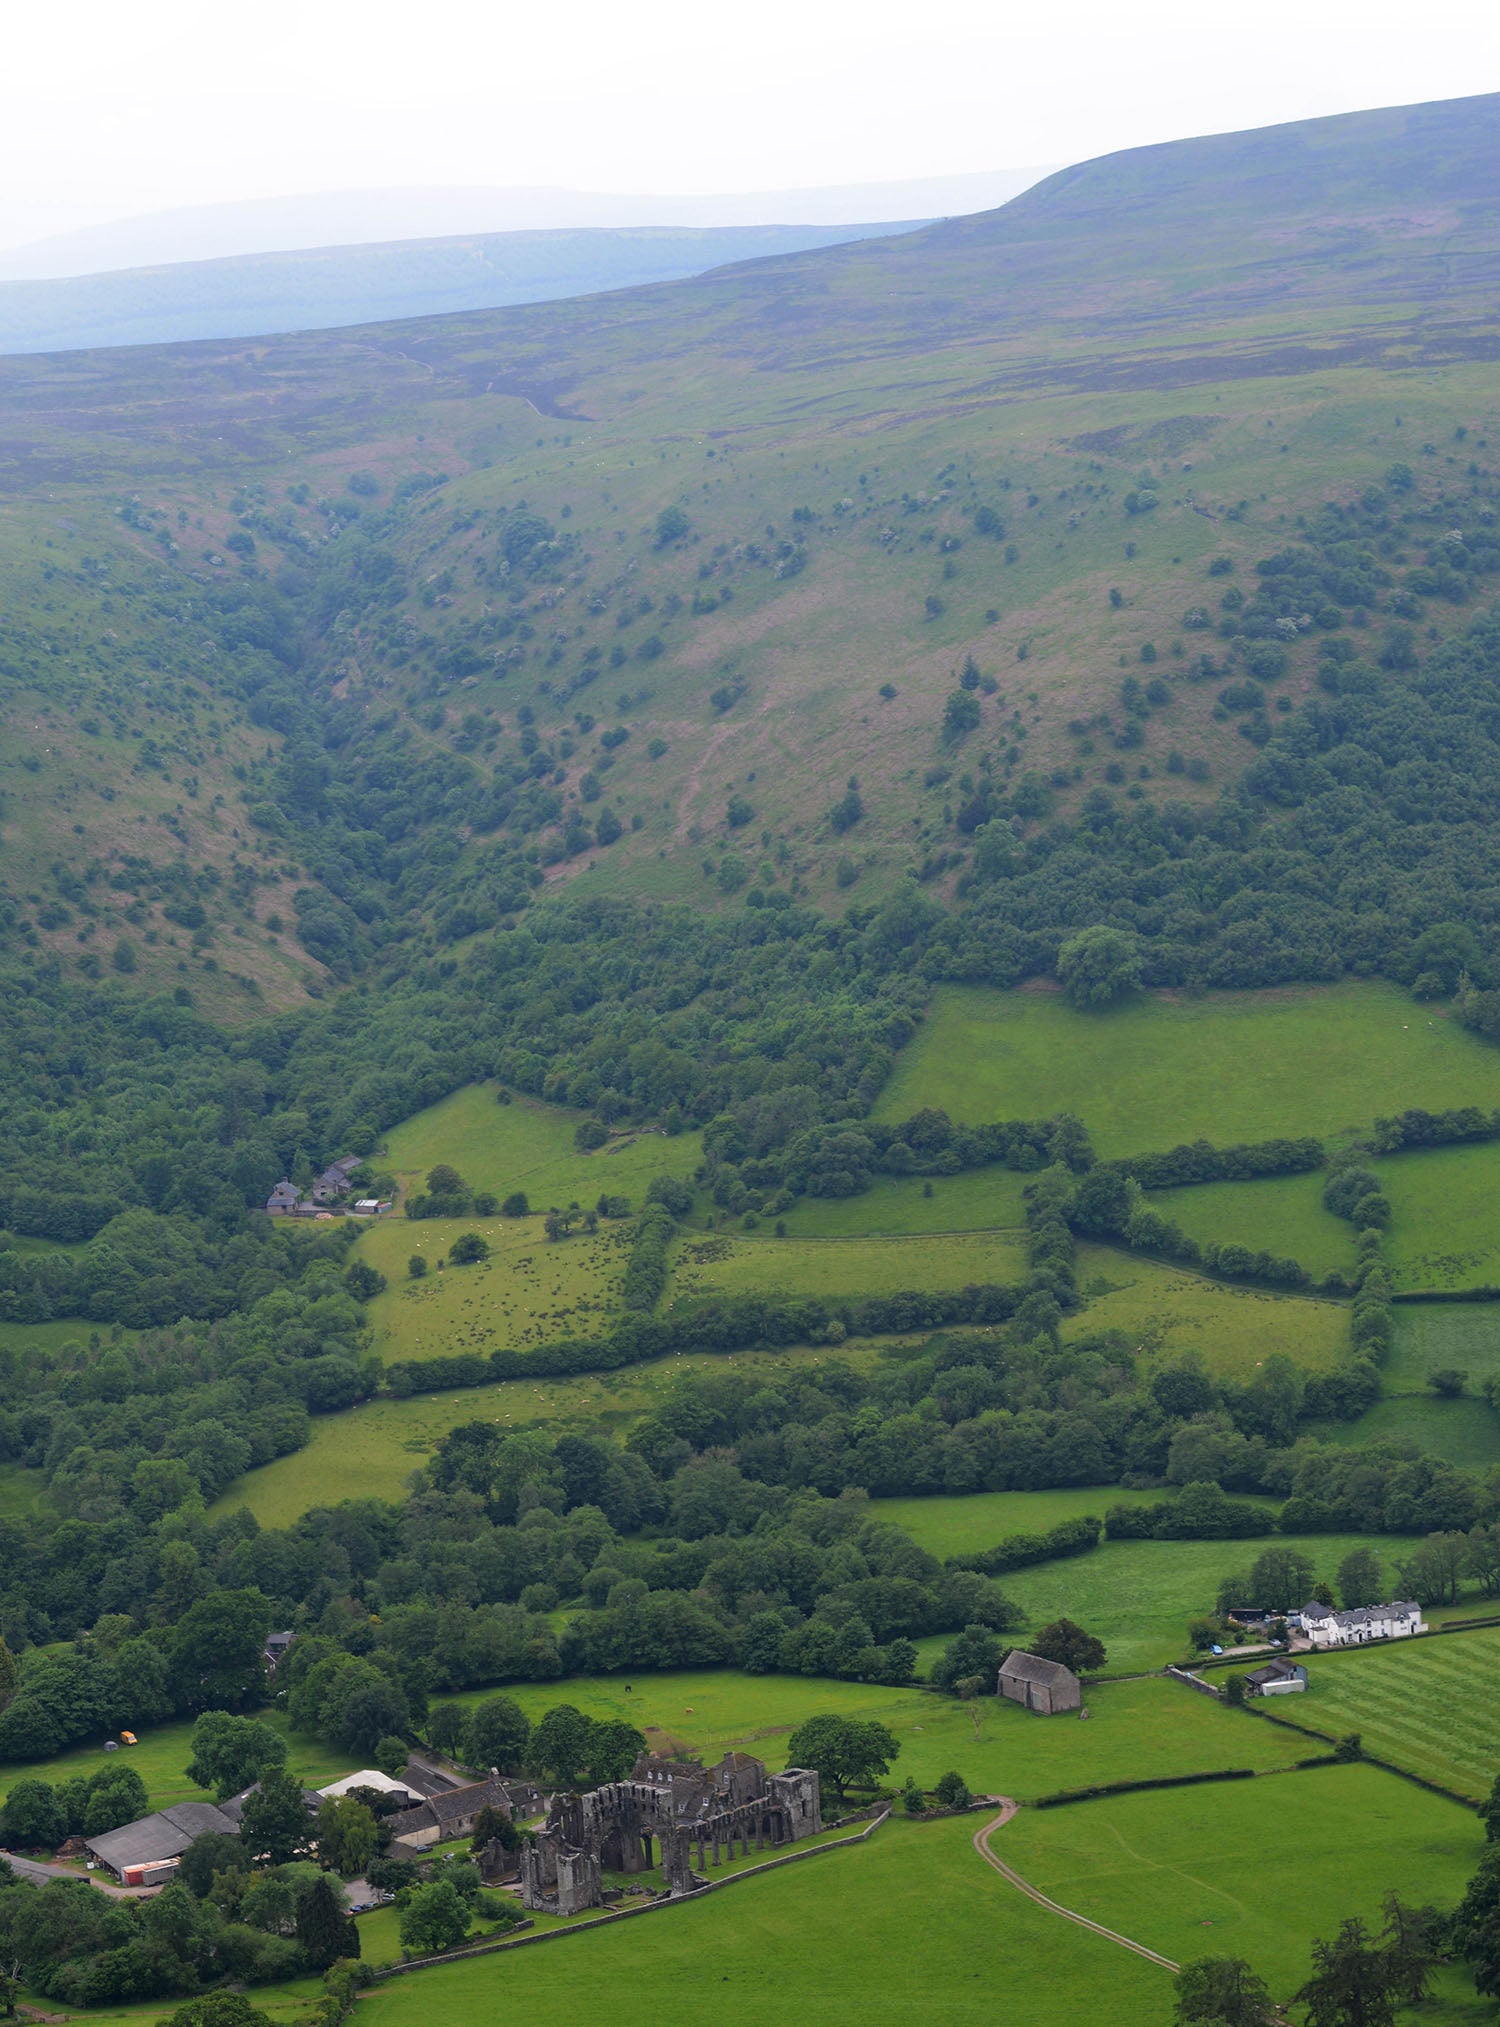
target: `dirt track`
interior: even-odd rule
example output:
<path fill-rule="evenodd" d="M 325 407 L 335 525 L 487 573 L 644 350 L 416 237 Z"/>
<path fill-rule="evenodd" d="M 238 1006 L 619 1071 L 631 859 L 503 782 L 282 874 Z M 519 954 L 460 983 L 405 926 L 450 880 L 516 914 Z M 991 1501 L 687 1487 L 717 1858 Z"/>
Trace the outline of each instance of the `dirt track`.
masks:
<path fill-rule="evenodd" d="M 1180 1968 L 1177 1963 L 1139 1943 L 1063 1906 L 1047 1897 L 995 1854 L 988 1841 L 991 1835 L 1010 1821 L 1020 1805 L 1011 1798 L 997 1798 L 1000 1802 L 1000 1812 L 988 1821 L 973 1837 L 974 1848 L 991 1867 L 1037 1905 L 1102 1937 L 1175 1974 Z"/>

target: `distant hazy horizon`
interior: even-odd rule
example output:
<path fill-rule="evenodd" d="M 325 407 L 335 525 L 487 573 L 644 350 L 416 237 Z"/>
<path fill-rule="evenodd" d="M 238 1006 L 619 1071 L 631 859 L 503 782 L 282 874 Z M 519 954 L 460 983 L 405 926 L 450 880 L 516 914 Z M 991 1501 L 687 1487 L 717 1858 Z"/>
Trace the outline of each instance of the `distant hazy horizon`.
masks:
<path fill-rule="evenodd" d="M 1054 171 L 1053 164 L 900 181 L 702 195 L 621 194 L 542 187 L 417 187 L 322 192 L 183 207 L 122 217 L 12 245 L 0 233 L 0 281 L 49 280 L 249 255 L 505 232 L 586 227 L 704 227 L 786 225 L 829 226 L 959 215 L 997 207 Z"/>
<path fill-rule="evenodd" d="M 662 223 L 814 224 L 891 217 L 890 203 L 861 204 L 846 220 L 726 211 L 715 193 L 824 191 L 1025 172 L 1027 164 L 1083 162 L 1129 148 L 1346 112 L 1469 96 L 1500 85 L 1500 9 L 1461 8 L 1461 33 L 1415 33 L 1404 0 L 1363 0 L 1356 23 L 1347 7 L 1261 0 L 1251 33 L 1241 17 L 1183 0 L 1058 0 L 1045 10 L 960 0 L 927 17 L 896 0 L 762 0 L 752 17 L 688 0 L 642 0 L 632 9 L 581 0 L 567 13 L 434 0 L 417 16 L 400 0 L 263 0 L 252 18 L 182 0 L 159 0 L 146 12 L 105 0 L 76 0 L 68 9 L 13 9 L 0 82 L 0 254 L 16 277 L 15 250 L 28 245 L 31 272 L 58 274 L 69 252 L 54 242 L 105 233 L 72 252 L 75 273 L 113 264 L 292 248 L 284 233 L 208 246 L 135 241 L 121 253 L 122 227 L 206 210 L 311 205 L 304 193 L 488 192 L 657 193 L 677 203 L 710 193 L 710 211 L 667 214 Z M 357 226 L 358 241 L 514 229 L 525 219 L 469 215 Z M 563 225 L 652 224 L 639 210 L 538 220 Z M 951 205 L 911 201 L 911 216 L 998 201 Z"/>

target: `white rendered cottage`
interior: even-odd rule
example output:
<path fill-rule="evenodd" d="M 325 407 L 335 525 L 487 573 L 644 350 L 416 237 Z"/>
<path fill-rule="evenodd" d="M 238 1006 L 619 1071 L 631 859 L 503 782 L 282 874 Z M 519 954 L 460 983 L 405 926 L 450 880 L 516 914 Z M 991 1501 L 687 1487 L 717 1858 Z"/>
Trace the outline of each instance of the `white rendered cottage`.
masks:
<path fill-rule="evenodd" d="M 1420 1605 L 1412 1601 L 1401 1601 L 1341 1611 L 1316 1603 L 1305 1606 L 1299 1616 L 1303 1632 L 1312 1646 L 1320 1648 L 1351 1646 L 1379 1640 L 1393 1639 L 1426 1632 L 1428 1628 L 1422 1618 Z"/>

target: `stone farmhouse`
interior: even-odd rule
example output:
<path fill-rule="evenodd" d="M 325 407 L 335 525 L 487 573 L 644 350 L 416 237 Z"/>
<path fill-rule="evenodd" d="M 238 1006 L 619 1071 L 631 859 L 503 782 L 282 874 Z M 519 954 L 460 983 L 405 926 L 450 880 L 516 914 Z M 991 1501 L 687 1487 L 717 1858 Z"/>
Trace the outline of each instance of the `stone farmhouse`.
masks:
<path fill-rule="evenodd" d="M 1018 1650 L 1011 1650 L 1001 1665 L 998 1678 L 998 1694 L 1042 1715 L 1081 1709 L 1082 1698 L 1079 1678 L 1064 1665 Z"/>
<path fill-rule="evenodd" d="M 1325 1648 L 1358 1645 L 1373 1641 L 1406 1637 L 1426 1632 L 1428 1628 L 1422 1617 L 1420 1605 L 1412 1600 L 1339 1611 L 1315 1602 L 1304 1607 L 1291 1623 L 1299 1621 L 1303 1635 L 1312 1647 Z"/>
<path fill-rule="evenodd" d="M 284 1179 L 276 1184 L 265 1203 L 267 1215 L 314 1216 L 350 1195 L 350 1177 L 362 1164 L 361 1157 L 349 1155 L 331 1164 L 316 1178 L 305 1198 L 291 1180 Z"/>
<path fill-rule="evenodd" d="M 585 1793 L 554 1795 L 543 1827 L 521 1857 L 522 1902 L 530 1910 L 566 1915 L 604 1904 L 603 1871 L 639 1873 L 652 1866 L 654 1839 L 669 1895 L 689 1894 L 707 1884 L 706 1868 L 741 1853 L 779 1848 L 822 1828 L 820 1782 L 815 1770 L 794 1769 L 769 1777 L 764 1764 L 746 1753 L 729 1752 L 711 1769 L 692 1761 L 640 1756 L 627 1779 Z"/>
<path fill-rule="evenodd" d="M 443 1787 L 440 1773 L 424 1782 L 429 1792 L 411 1798 L 411 1805 L 389 1819 L 393 1849 L 397 1855 L 413 1856 L 449 1839 L 471 1835 L 481 1812 L 490 1806 L 516 1822 L 540 1812 L 543 1799 L 539 1790 L 527 1782 L 502 1780 L 494 1769 L 484 1781 Z M 404 1777 L 409 1784 L 416 1770 L 409 1767 Z M 424 1775 L 436 1770 L 422 1769 Z"/>

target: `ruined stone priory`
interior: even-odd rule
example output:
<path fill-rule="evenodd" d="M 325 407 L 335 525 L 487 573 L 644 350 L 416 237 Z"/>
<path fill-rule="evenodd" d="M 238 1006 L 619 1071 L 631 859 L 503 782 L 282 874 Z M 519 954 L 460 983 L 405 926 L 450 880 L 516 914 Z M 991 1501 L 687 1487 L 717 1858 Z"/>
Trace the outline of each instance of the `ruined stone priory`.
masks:
<path fill-rule="evenodd" d="M 565 1915 L 605 1905 L 604 1872 L 640 1873 L 653 1865 L 653 1839 L 660 1845 L 660 1862 L 669 1895 L 687 1894 L 708 1884 L 707 1870 L 741 1853 L 779 1848 L 822 1829 L 820 1783 L 816 1770 L 792 1769 L 770 1777 L 763 1762 L 743 1752 L 729 1752 L 711 1769 L 693 1761 L 640 1756 L 627 1779 L 580 1794 L 554 1794 L 544 1824 L 521 1858 L 522 1903 L 530 1910 Z"/>

